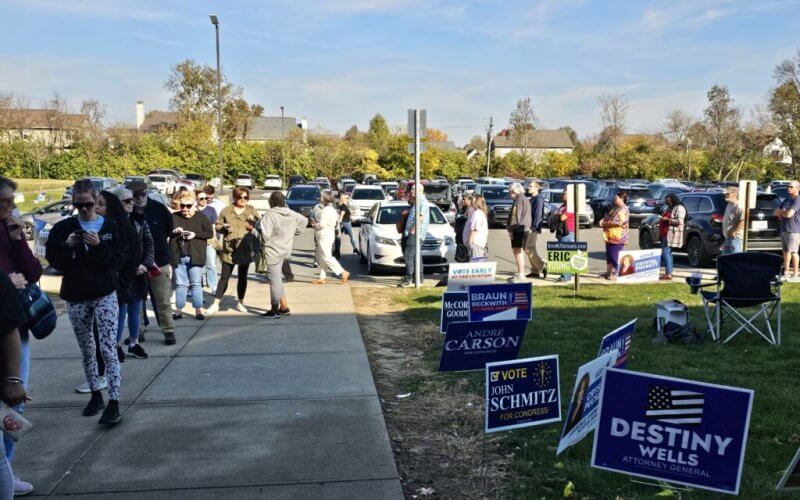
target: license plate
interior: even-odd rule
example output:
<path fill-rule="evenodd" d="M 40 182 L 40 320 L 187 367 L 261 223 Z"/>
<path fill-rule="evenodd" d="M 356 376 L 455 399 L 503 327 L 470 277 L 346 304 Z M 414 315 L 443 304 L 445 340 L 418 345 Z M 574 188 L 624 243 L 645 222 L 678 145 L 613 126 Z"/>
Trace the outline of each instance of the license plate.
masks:
<path fill-rule="evenodd" d="M 751 230 L 756 231 L 761 231 L 768 230 L 768 221 L 752 221 L 751 224 Z"/>

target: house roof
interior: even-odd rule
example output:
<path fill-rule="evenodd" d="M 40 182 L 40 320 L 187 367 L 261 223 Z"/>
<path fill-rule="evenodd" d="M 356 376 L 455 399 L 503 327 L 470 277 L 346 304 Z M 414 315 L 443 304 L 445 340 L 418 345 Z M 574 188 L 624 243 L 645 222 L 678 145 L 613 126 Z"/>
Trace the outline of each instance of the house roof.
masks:
<path fill-rule="evenodd" d="M 248 125 L 245 137 L 245 140 L 281 140 L 298 126 L 295 117 L 251 117 L 248 121 Z"/>
<path fill-rule="evenodd" d="M 558 148 L 567 148 L 572 149 L 574 146 L 567 132 L 561 129 L 551 130 L 538 129 L 533 131 L 531 139 L 531 144 L 530 148 L 535 149 Z M 493 141 L 495 148 L 519 148 L 512 141 L 509 136 L 510 134 L 508 130 L 503 130 L 496 135 Z"/>
<path fill-rule="evenodd" d="M 164 127 L 168 128 L 177 127 L 178 121 L 178 112 L 151 111 L 146 116 L 142 124 L 139 128 L 140 131 L 145 132 L 152 132 Z"/>
<path fill-rule="evenodd" d="M 73 129 L 83 127 L 88 121 L 88 116 L 81 114 L 58 113 L 57 111 L 45 109 L 0 109 L 0 129 L 42 129 L 46 130 L 59 128 L 66 129 Z"/>

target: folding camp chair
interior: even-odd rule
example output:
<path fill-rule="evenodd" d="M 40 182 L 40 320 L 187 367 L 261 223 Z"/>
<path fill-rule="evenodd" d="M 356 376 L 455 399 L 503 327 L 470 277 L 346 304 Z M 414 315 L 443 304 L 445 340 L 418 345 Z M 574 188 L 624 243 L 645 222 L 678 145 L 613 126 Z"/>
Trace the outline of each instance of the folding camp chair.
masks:
<path fill-rule="evenodd" d="M 720 340 L 723 320 L 730 317 L 738 323 L 739 327 L 732 333 L 723 339 L 723 343 L 727 343 L 742 331 L 758 334 L 771 344 L 777 346 L 781 344 L 781 284 L 780 273 L 783 259 L 779 255 L 757 252 L 747 252 L 718 256 L 717 261 L 717 278 L 715 283 L 705 284 L 698 288 L 716 287 L 715 291 L 701 291 L 701 295 L 710 333 L 714 340 Z M 761 330 L 755 325 L 755 321 L 763 317 L 765 327 Z M 758 308 L 749 318 L 741 310 Z M 776 325 L 774 329 L 771 323 L 774 314 L 776 318 Z"/>

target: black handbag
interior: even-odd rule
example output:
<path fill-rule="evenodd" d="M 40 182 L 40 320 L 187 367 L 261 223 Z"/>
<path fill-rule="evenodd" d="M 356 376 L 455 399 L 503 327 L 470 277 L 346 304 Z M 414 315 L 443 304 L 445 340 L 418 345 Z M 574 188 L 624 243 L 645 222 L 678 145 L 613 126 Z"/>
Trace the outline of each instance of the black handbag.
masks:
<path fill-rule="evenodd" d="M 50 335 L 54 330 L 56 326 L 57 318 L 55 307 L 49 297 L 41 290 L 39 286 L 33 283 L 29 283 L 24 289 L 18 290 L 20 299 L 26 314 L 28 320 L 24 327 L 37 339 L 43 339 Z"/>

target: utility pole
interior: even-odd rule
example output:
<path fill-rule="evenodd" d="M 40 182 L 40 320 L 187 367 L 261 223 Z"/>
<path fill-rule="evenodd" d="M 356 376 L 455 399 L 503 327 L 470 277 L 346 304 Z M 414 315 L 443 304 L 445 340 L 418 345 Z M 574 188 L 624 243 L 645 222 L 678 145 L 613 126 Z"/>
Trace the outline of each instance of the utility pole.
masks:
<path fill-rule="evenodd" d="M 493 117 L 490 117 L 490 120 L 487 132 L 487 139 L 486 162 L 486 176 L 489 177 L 491 156 L 492 131 L 493 125 Z"/>
<path fill-rule="evenodd" d="M 216 41 L 216 60 L 217 92 L 217 130 L 219 171 L 220 183 L 220 194 L 224 193 L 224 175 L 223 152 L 222 138 L 221 95 L 221 81 L 220 58 L 219 26 L 219 22 L 216 15 L 210 15 L 210 20 L 215 27 Z"/>
<path fill-rule="evenodd" d="M 281 112 L 281 122 L 282 138 L 281 157 L 281 161 L 283 176 L 283 184 L 285 190 L 287 188 L 286 183 L 285 153 L 285 146 L 286 148 L 285 139 L 284 111 L 284 106 L 280 106 Z"/>

